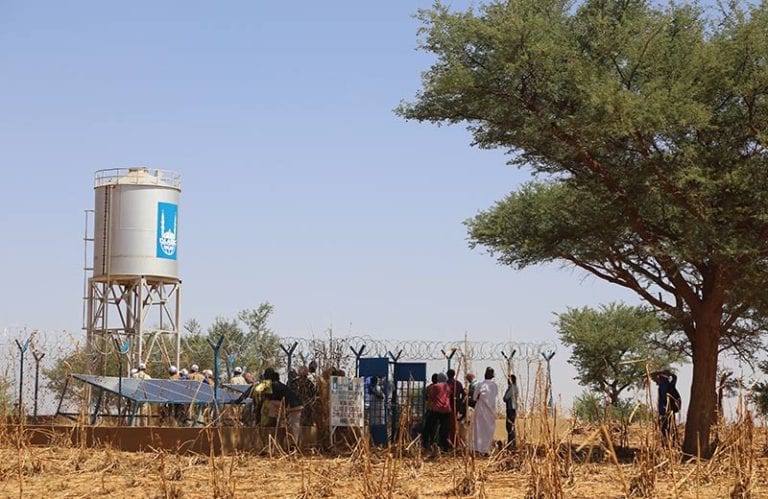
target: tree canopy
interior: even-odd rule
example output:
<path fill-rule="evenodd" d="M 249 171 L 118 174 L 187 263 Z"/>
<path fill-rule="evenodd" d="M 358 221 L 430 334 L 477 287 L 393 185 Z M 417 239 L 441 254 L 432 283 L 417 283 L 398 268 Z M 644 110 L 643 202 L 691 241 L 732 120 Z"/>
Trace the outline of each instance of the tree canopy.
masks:
<path fill-rule="evenodd" d="M 187 366 L 193 363 L 199 364 L 201 368 L 211 365 L 213 353 L 208 341 L 215 343 L 223 336 L 221 365 L 224 366 L 227 356 L 233 360 L 234 364 L 256 373 L 262 372 L 266 367 L 278 367 L 282 365 L 279 338 L 269 326 L 269 319 L 275 308 L 268 302 L 263 302 L 255 309 L 245 309 L 239 312 L 237 318 L 217 317 L 204 334 L 201 326 L 194 319 L 187 322 L 185 328 L 187 332 L 182 341 L 182 364 Z M 227 365 L 227 369 L 234 366 Z"/>
<path fill-rule="evenodd" d="M 565 312 L 558 314 L 555 323 L 561 342 L 572 350 L 569 362 L 577 368 L 577 380 L 594 391 L 607 396 L 612 406 L 619 406 L 622 392 L 630 388 L 642 388 L 647 380 L 647 366 L 653 371 L 679 362 L 680 356 L 674 352 L 657 347 L 653 339 L 660 331 L 662 326 L 655 313 L 645 308 L 612 302 L 597 309 L 586 307 L 578 309 L 570 308 Z"/>
<path fill-rule="evenodd" d="M 453 12 L 441 3 L 421 12 L 421 48 L 437 58 L 423 76 L 423 87 L 413 102 L 402 104 L 397 111 L 408 119 L 452 124 L 467 123 L 477 147 L 507 149 L 513 164 L 530 168 L 535 178 L 468 222 L 471 245 L 485 247 L 503 264 L 519 268 L 548 261 L 569 264 L 632 291 L 668 318 L 693 357 L 693 381 L 683 449 L 689 453 L 711 454 L 710 429 L 715 420 L 717 359 L 722 345 L 738 347 L 765 331 L 763 289 L 768 281 L 768 51 L 768 3 L 747 7 L 731 6 L 716 17 L 691 3 L 677 2 L 660 7 L 643 0 L 589 0 L 576 4 L 563 0 L 512 0 L 489 2 L 463 12 Z"/>

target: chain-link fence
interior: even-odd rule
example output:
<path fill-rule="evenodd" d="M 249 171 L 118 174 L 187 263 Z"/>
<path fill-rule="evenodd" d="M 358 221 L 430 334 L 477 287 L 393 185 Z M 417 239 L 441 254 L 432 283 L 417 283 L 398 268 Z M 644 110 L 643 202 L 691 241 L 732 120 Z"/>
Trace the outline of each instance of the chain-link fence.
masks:
<path fill-rule="evenodd" d="M 49 388 L 52 380 L 44 374 L 55 366 L 57 360 L 69 357 L 73 352 L 82 351 L 85 347 L 85 332 L 71 332 L 63 330 L 43 330 L 20 326 L 13 326 L 0 329 L 0 391 L 1 412 L 17 414 L 20 394 L 23 413 L 33 416 L 36 405 L 38 414 L 51 414 L 56 411 L 59 394 Z"/>

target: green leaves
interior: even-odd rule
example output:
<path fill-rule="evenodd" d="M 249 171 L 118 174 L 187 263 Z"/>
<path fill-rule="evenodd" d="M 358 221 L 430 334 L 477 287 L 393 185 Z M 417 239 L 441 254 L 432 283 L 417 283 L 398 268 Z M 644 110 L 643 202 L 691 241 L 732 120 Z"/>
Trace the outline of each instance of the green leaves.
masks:
<path fill-rule="evenodd" d="M 216 342 L 223 334 L 222 355 L 234 355 L 235 365 L 243 367 L 252 372 L 261 373 L 267 367 L 279 367 L 283 364 L 279 346 L 279 338 L 269 326 L 269 319 L 275 308 L 268 302 L 263 302 L 255 309 L 245 309 L 239 312 L 236 319 L 217 317 L 204 335 L 199 324 L 195 321 L 191 321 L 184 326 L 188 333 L 183 339 L 182 348 L 183 365 L 197 363 L 201 368 L 212 365 L 213 353 L 206 339 Z M 224 364 L 223 357 L 220 361 Z"/>
<path fill-rule="evenodd" d="M 606 394 L 614 405 L 618 404 L 622 392 L 629 388 L 641 388 L 646 380 L 646 366 L 650 371 L 667 367 L 680 361 L 681 356 L 661 347 L 655 347 L 655 337 L 661 332 L 662 326 L 655 314 L 646 308 L 612 303 L 596 309 L 587 307 L 580 309 L 569 309 L 564 313 L 558 314 L 555 323 L 562 343 L 571 348 L 572 353 L 569 362 L 577 368 L 579 382 L 597 392 Z"/>
<path fill-rule="evenodd" d="M 418 15 L 424 24 L 422 48 L 436 55 L 436 62 L 423 76 L 423 89 L 412 103 L 403 103 L 397 111 L 406 118 L 439 123 L 467 123 L 479 148 L 504 148 L 512 153 L 512 163 L 530 168 L 538 178 L 467 222 L 471 246 L 487 248 L 501 263 L 519 267 L 551 261 L 566 262 L 632 290 L 680 323 L 680 329 L 695 328 L 693 316 L 705 300 L 705 290 L 713 286 L 725 294 L 726 311 L 744 310 L 745 290 L 767 282 L 768 238 L 768 150 L 764 141 L 768 126 L 768 4 L 763 3 L 746 12 L 732 11 L 715 23 L 699 7 L 682 2 L 659 8 L 646 1 L 587 0 L 574 8 L 566 1 L 515 0 L 489 3 L 467 12 L 452 12 L 440 3 Z"/>
<path fill-rule="evenodd" d="M 724 345 L 744 356 L 764 332 L 768 301 L 759 293 L 768 283 L 768 17 L 768 1 L 742 9 L 727 4 L 719 19 L 713 19 L 693 2 L 680 1 L 665 5 L 641 0 L 585 0 L 576 6 L 557 0 L 497 0 L 458 14 L 439 3 L 418 15 L 424 24 L 422 48 L 435 56 L 435 63 L 422 75 L 423 86 L 413 102 L 401 104 L 397 112 L 405 118 L 442 124 L 466 123 L 478 148 L 502 148 L 511 154 L 510 163 L 529 168 L 536 179 L 467 222 L 471 247 L 483 246 L 502 263 L 518 267 L 555 261 L 569 264 L 633 291 L 663 315 L 675 347 L 690 346 L 695 364 L 690 411 L 714 415 L 716 357 Z M 688 453 L 709 452 L 708 435 L 713 418 L 689 418 L 684 447 Z"/>

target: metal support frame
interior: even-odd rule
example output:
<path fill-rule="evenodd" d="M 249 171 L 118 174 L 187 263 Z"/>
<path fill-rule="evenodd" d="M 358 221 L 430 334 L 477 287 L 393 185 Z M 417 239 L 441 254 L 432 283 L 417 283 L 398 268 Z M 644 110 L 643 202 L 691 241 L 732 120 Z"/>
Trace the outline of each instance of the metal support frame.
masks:
<path fill-rule="evenodd" d="M 55 415 L 58 416 L 61 414 L 61 410 L 70 379 L 70 375 L 65 378 L 65 383 L 61 394 Z"/>
<path fill-rule="evenodd" d="M 27 350 L 29 346 L 31 341 L 31 337 L 25 341 L 23 345 L 17 338 L 15 341 L 17 346 L 20 352 L 20 364 L 19 387 L 18 412 L 18 417 L 20 421 L 23 413 L 23 391 L 24 369 L 24 355 Z"/>
<path fill-rule="evenodd" d="M 167 364 L 179 365 L 180 357 L 180 280 L 141 276 L 120 277 L 108 276 L 89 279 L 86 328 L 88 333 L 88 343 L 94 366 L 98 372 L 98 356 L 105 353 L 104 349 L 109 338 L 114 338 L 122 341 L 131 340 L 128 359 L 131 364 L 147 363 L 157 349 Z"/>
<path fill-rule="evenodd" d="M 95 425 L 97 421 L 98 415 L 101 405 L 103 399 L 104 391 L 103 389 L 99 389 L 99 392 L 95 404 L 93 413 L 91 419 L 91 425 Z"/>

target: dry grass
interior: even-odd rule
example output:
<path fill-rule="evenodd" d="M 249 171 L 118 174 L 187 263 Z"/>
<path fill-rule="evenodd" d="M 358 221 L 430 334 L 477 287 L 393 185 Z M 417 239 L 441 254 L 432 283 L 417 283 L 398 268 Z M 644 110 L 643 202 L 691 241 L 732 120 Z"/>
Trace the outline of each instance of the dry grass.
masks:
<path fill-rule="evenodd" d="M 226 498 L 242 497 L 314 499 L 332 497 L 394 498 L 451 497 L 501 498 L 668 498 L 751 498 L 768 497 L 768 429 L 757 425 L 742 402 L 737 421 L 717 427 L 719 446 L 712 460 L 684 459 L 677 447 L 661 445 L 654 419 L 640 421 L 618 428 L 611 422 L 588 428 L 563 419 L 545 403 L 550 398 L 543 383 L 535 386 L 528 413 L 518 421 L 518 450 L 499 447 L 488 457 L 478 457 L 460 448 L 450 453 L 423 452 L 419 438 L 413 440 L 408 431 L 411 412 L 407 406 L 400 411 L 399 436 L 389 448 L 372 448 L 369 438 L 348 430 L 339 434 L 340 445 L 332 450 L 303 452 L 283 449 L 277 439 L 270 439 L 267 450 L 258 456 L 249 454 L 217 455 L 212 447 L 207 454 L 187 455 L 164 451 L 129 453 L 107 447 L 93 448 L 61 438 L 48 447 L 31 447 L 24 425 L 0 425 L 0 497 L 119 497 L 176 499 L 205 497 Z M 497 423 L 497 440 L 504 435 L 503 420 Z M 202 431 L 218 431 L 209 427 Z"/>
<path fill-rule="evenodd" d="M 641 449 L 644 429 L 632 426 L 630 438 L 640 449 L 635 461 L 623 459 L 605 448 L 597 462 L 579 458 L 578 445 L 603 445 L 597 435 L 590 444 L 587 437 L 573 442 L 573 453 L 565 435 L 549 447 L 528 447 L 513 454 L 501 449 L 490 458 L 476 458 L 467 454 L 449 455 L 418 460 L 404 448 L 379 449 L 368 446 L 364 438 L 352 455 L 334 457 L 313 455 L 280 457 L 181 455 L 159 451 L 152 453 L 127 453 L 108 448 L 90 449 L 79 447 L 32 447 L 19 442 L 12 430 L 3 432 L 0 450 L 0 497 L 117 497 L 176 498 L 215 497 L 289 497 L 296 498 L 353 497 L 552 497 L 586 498 L 599 497 L 626 497 L 628 487 L 631 497 L 768 497 L 768 459 L 762 456 L 762 443 L 767 436 L 745 419 L 740 423 L 723 429 L 721 450 L 712 461 L 669 461 L 669 452 L 661 447 Z M 626 484 L 622 483 L 619 473 L 626 477 Z"/>

